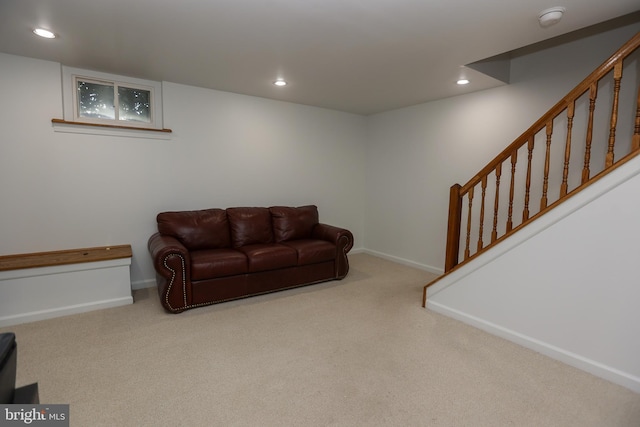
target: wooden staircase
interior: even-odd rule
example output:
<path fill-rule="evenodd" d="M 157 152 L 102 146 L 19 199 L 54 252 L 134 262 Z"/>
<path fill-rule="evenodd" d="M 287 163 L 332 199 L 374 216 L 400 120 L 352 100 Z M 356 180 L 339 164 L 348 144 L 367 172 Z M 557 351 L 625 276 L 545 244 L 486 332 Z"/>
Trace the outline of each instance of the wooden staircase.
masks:
<path fill-rule="evenodd" d="M 445 273 L 424 287 L 422 307 L 426 307 L 427 289 L 461 266 L 466 264 L 630 160 L 640 153 L 640 91 L 638 87 L 640 68 L 640 33 L 638 33 L 578 85 L 464 185 L 455 184 L 450 189 L 450 196 L 445 267 Z"/>

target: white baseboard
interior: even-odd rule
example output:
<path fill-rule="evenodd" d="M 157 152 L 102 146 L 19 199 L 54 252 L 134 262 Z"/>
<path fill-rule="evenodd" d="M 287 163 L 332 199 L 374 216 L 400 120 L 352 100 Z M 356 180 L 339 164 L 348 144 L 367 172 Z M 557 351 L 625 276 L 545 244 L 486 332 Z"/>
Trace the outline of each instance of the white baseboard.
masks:
<path fill-rule="evenodd" d="M 629 389 L 640 394 L 640 378 L 630 374 L 592 360 L 550 344 L 525 335 L 459 311 L 439 303 L 427 300 L 427 309 L 461 321 L 467 324 L 525 347 L 601 378 Z"/>
<path fill-rule="evenodd" d="M 150 288 L 156 287 L 157 283 L 155 279 L 143 279 L 145 280 L 140 280 L 132 282 L 131 284 L 132 290 L 136 290 Z"/>
<path fill-rule="evenodd" d="M 123 298 L 101 301 L 96 301 L 88 303 L 44 310 L 17 314 L 10 316 L 0 317 L 0 327 L 10 326 L 25 323 L 49 319 L 57 317 L 87 312 L 95 310 L 115 307 L 134 303 L 132 297 L 121 297 Z"/>
<path fill-rule="evenodd" d="M 368 249 L 360 249 L 358 253 L 364 253 L 381 258 L 404 265 L 422 270 L 427 271 L 434 274 L 441 275 L 445 272 L 443 269 L 420 263 L 395 256 L 372 250 Z"/>

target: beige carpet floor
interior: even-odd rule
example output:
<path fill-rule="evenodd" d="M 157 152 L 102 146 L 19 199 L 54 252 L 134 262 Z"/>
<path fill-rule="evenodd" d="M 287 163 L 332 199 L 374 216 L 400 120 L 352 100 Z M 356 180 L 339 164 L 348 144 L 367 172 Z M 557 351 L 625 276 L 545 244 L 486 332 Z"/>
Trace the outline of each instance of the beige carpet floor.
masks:
<path fill-rule="evenodd" d="M 509 426 L 630 426 L 640 427 L 640 395 L 459 322 L 421 308 L 422 286 L 434 277 L 427 273 L 364 254 L 351 255 L 351 271 L 346 279 L 198 309 L 175 315 L 163 312 L 154 288 L 136 291 L 132 305 L 4 328 L 0 332 L 15 331 L 18 342 L 18 385 L 39 382 L 41 403 L 69 403 L 71 426 Z"/>

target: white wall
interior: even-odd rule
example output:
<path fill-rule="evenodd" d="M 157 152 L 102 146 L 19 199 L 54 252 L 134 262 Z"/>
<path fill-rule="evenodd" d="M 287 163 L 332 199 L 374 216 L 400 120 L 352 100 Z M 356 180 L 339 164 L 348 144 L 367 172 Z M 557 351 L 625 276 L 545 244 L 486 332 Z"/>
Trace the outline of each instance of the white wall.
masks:
<path fill-rule="evenodd" d="M 640 207 L 640 155 L 636 157 L 533 223 L 500 245 L 496 246 L 427 289 L 427 307 L 523 345 L 636 391 L 640 393 L 640 311 L 636 308 L 640 297 L 637 268 Z"/>
<path fill-rule="evenodd" d="M 512 60 L 510 85 L 379 114 L 369 117 L 366 173 L 365 248 L 372 253 L 435 271 L 443 271 L 449 192 L 449 187 L 455 183 L 464 184 L 491 160 L 640 29 L 640 24 L 634 24 L 561 46 L 518 57 Z"/>
<path fill-rule="evenodd" d="M 163 210 L 256 205 L 317 203 L 322 221 L 350 228 L 354 232 L 357 248 L 435 271 L 443 267 L 449 186 L 466 181 L 620 45 L 640 29 L 639 24 L 513 60 L 511 85 L 366 117 L 311 107 L 168 83 L 163 84 L 165 126 L 174 130 L 169 141 L 150 139 L 59 133 L 53 131 L 50 118 L 62 118 L 62 100 L 59 64 L 0 53 L 0 119 L 2 134 L 0 145 L 0 254 L 131 243 L 134 251 L 132 274 L 135 287 L 151 285 L 154 277 L 145 242 L 155 228 L 155 214 Z"/>
<path fill-rule="evenodd" d="M 118 244 L 131 244 L 133 249 L 132 278 L 135 287 L 152 286 L 155 276 L 146 247 L 147 239 L 155 230 L 155 215 L 160 211 L 220 207 L 318 204 L 321 221 L 348 228 L 354 233 L 358 249 L 363 243 L 364 175 L 366 118 L 358 115 L 169 83 L 164 83 L 164 126 L 173 130 L 172 138 L 165 140 L 53 132 L 51 118 L 62 118 L 61 64 L 0 53 L 0 114 L 2 137 L 0 147 L 0 254 L 21 253 Z"/>

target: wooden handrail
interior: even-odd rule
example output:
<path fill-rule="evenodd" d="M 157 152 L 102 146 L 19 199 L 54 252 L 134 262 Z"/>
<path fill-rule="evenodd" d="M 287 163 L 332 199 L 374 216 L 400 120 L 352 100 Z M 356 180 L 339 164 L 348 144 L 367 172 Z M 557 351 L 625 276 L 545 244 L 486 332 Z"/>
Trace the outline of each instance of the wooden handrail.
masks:
<path fill-rule="evenodd" d="M 577 99 L 587 91 L 589 90 L 594 81 L 598 81 L 608 73 L 618 61 L 625 58 L 638 48 L 640 41 L 640 33 L 638 33 L 627 42 L 614 54 L 595 70 L 572 90 L 529 128 L 517 138 L 481 170 L 461 188 L 461 193 L 466 193 L 470 187 L 479 183 L 483 176 L 487 175 L 495 168 L 498 163 L 501 163 L 510 157 L 511 153 L 527 143 L 529 136 L 537 133 L 545 127 L 549 120 L 559 115 L 566 107 L 569 101 Z"/>
<path fill-rule="evenodd" d="M 447 243 L 445 265 L 445 274 L 490 248 L 573 195 L 594 182 L 640 152 L 640 89 L 635 100 L 633 130 L 630 151 L 618 160 L 614 159 L 617 128 L 619 124 L 620 104 L 621 95 L 629 88 L 622 89 L 624 60 L 640 47 L 640 33 L 638 33 L 590 74 L 475 175 L 464 185 L 455 184 L 450 189 L 450 202 L 447 232 Z M 606 127 L 608 134 L 605 140 L 594 136 L 596 102 L 600 85 L 609 76 L 612 80 L 610 113 Z M 574 128 L 583 117 L 586 125 L 584 145 L 584 157 L 579 171 L 575 172 L 570 169 L 572 152 L 582 142 L 573 138 Z M 563 142 L 562 157 L 559 161 L 554 156 L 554 121 L 563 120 L 566 134 Z M 516 180 L 519 149 L 526 150 L 526 175 L 523 188 L 518 187 Z M 544 169 L 537 172 L 533 169 L 534 148 L 544 150 Z M 532 190 L 541 193 L 538 213 L 531 214 L 531 198 Z M 508 205 L 501 211 L 501 180 L 508 183 Z M 592 175 L 594 153 L 604 157 L 603 168 Z M 519 205 L 522 200 L 522 221 L 518 224 L 514 223 L 514 203 Z M 583 100 L 588 105 L 586 112 L 578 113 L 576 105 Z M 554 171 L 559 173 L 558 193 L 555 193 Z M 481 192 L 479 201 L 474 201 L 474 190 L 479 185 Z M 477 236 L 477 244 L 474 250 L 471 240 L 472 232 Z M 462 234 L 464 213 L 466 213 L 466 234 Z M 545 142 L 536 148 L 536 136 Z M 570 184 L 574 179 L 580 182 L 573 190 Z M 501 216 L 507 216 L 502 231 Z M 559 195 L 557 200 L 550 199 L 551 193 Z M 503 176 L 503 165 L 507 162 L 511 163 L 505 167 Z M 553 184 L 552 193 L 548 189 Z M 472 227 L 474 220 L 478 226 Z M 523 193 L 522 199 L 516 198 Z M 490 194 L 494 198 L 488 201 Z M 473 216 L 479 210 L 479 216 Z"/>

